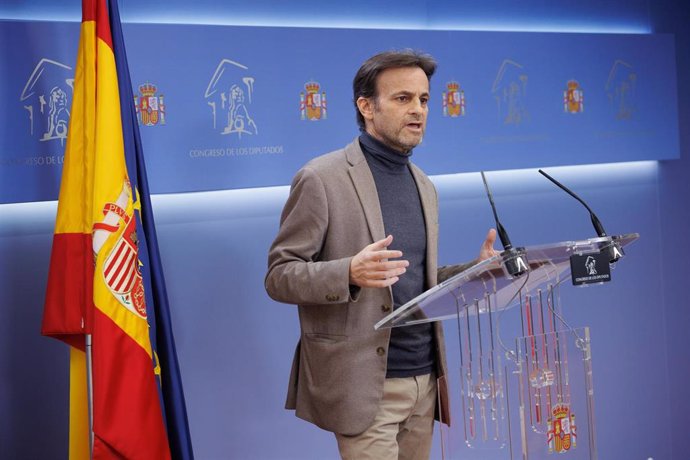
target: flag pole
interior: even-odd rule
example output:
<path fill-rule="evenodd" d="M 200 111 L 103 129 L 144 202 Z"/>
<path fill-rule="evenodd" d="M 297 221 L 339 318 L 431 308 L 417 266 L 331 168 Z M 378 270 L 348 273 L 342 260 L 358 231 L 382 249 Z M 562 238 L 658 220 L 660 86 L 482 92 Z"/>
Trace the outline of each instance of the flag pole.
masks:
<path fill-rule="evenodd" d="M 92 334 L 85 334 L 85 341 L 86 362 L 87 382 L 87 397 L 89 433 L 89 458 L 93 460 L 94 436 L 93 423 L 94 419 L 93 414 L 93 389 L 92 366 Z"/>

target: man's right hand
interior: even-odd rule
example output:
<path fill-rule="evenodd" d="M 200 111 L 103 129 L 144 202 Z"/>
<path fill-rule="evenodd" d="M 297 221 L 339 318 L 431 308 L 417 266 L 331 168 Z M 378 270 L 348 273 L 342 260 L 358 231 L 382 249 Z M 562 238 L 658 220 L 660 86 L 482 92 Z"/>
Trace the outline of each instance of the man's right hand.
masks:
<path fill-rule="evenodd" d="M 377 288 L 390 286 L 399 280 L 399 276 L 405 273 L 406 268 L 410 263 L 406 260 L 389 260 L 402 257 L 402 252 L 395 250 L 387 250 L 387 247 L 392 243 L 393 239 L 392 234 L 385 238 L 368 245 L 353 257 L 350 264 L 350 275 L 349 273 L 350 284 L 362 287 L 370 287 Z"/>

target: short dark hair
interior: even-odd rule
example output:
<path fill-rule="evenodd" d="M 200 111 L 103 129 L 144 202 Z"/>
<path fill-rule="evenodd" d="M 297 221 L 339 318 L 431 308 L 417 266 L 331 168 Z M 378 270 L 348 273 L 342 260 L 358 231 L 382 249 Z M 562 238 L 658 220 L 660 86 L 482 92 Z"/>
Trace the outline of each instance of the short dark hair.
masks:
<path fill-rule="evenodd" d="M 359 69 L 353 80 L 353 100 L 356 112 L 357 122 L 361 129 L 364 129 L 365 125 L 364 119 L 358 108 L 357 103 L 358 98 L 377 98 L 377 79 L 380 73 L 390 68 L 419 67 L 424 71 L 429 81 L 436 70 L 437 64 L 434 58 L 430 55 L 409 49 L 399 51 L 388 51 L 380 53 L 366 60 Z"/>

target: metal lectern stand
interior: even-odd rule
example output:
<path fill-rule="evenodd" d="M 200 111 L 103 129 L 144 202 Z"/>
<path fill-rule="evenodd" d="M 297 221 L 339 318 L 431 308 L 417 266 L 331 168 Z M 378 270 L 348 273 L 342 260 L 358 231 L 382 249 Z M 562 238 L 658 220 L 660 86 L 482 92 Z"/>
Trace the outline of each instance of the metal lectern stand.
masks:
<path fill-rule="evenodd" d="M 376 330 L 451 319 L 452 328 L 446 328 L 448 342 L 452 342 L 450 333 L 456 333 L 457 351 L 448 346 L 449 377 L 438 385 L 449 385 L 452 425 L 441 424 L 441 451 L 444 459 L 545 459 L 553 455 L 566 459 L 596 459 L 596 437 L 593 408 L 594 399 L 589 328 L 570 328 L 562 313 L 559 290 L 562 282 L 573 279 L 574 283 L 607 281 L 608 265 L 600 256 L 614 253 L 637 239 L 638 233 L 612 237 L 604 237 L 525 248 L 523 253 L 530 269 L 518 277 L 510 276 L 501 254 L 486 260 L 432 288 L 391 313 L 376 325 Z M 520 315 L 510 329 L 518 331 L 509 343 L 503 342 L 501 331 L 504 311 L 518 306 Z M 575 279 L 570 272 L 582 269 L 586 275 Z"/>

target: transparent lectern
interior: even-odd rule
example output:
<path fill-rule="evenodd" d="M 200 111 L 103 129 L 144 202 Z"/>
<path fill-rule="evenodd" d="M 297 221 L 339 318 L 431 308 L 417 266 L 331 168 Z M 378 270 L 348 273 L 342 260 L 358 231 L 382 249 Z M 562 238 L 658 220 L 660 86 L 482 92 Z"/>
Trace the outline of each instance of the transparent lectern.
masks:
<path fill-rule="evenodd" d="M 448 319 L 451 327 L 446 327 L 449 373 L 443 378 L 450 391 L 450 422 L 450 426 L 441 423 L 441 451 L 444 459 L 546 459 L 552 457 L 568 459 L 597 459 L 592 368 L 589 328 L 572 328 L 564 318 L 560 298 L 560 286 L 571 279 L 574 284 L 600 283 L 610 279 L 609 261 L 622 257 L 623 248 L 637 239 L 638 233 L 523 248 L 519 250 L 528 267 L 520 276 L 511 276 L 505 254 L 494 256 L 444 281 L 391 313 L 376 325 L 376 329 L 398 327 Z M 509 321 L 504 313 L 514 311 Z M 505 339 L 506 329 L 510 331 L 510 340 Z"/>

